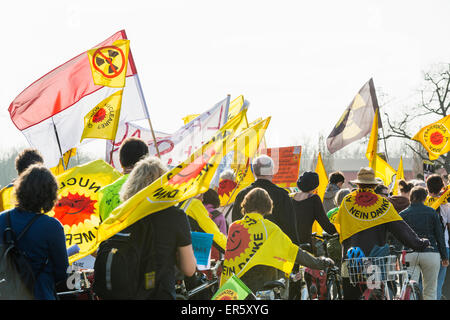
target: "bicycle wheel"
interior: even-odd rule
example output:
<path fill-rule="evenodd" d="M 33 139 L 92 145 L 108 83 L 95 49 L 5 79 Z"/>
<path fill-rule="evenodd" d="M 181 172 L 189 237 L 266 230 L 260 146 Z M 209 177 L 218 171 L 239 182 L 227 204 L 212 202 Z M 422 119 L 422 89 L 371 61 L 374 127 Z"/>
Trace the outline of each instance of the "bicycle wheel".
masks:
<path fill-rule="evenodd" d="M 412 281 L 410 281 L 407 285 L 405 290 L 405 294 L 404 295 L 403 300 L 423 300 L 422 292 L 421 291 L 417 283 Z"/>

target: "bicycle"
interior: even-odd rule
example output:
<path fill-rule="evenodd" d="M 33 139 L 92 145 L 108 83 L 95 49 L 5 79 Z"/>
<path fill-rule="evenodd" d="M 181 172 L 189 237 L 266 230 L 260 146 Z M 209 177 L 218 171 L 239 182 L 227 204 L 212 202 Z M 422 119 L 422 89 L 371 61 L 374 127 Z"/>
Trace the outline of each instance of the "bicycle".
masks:
<path fill-rule="evenodd" d="M 200 294 L 204 294 L 208 296 L 208 299 L 211 299 L 214 294 L 216 293 L 219 288 L 219 278 L 218 271 L 224 260 L 220 260 L 216 261 L 212 261 L 213 267 L 209 269 L 211 272 L 211 279 L 207 279 L 206 275 L 202 273 L 196 273 L 201 278 L 197 279 L 202 283 L 198 285 L 191 289 L 187 289 L 186 282 L 186 278 L 178 279 L 175 287 L 176 289 L 176 300 L 197 300 L 197 298 Z"/>
<path fill-rule="evenodd" d="M 360 300 L 421 300 L 422 296 L 419 288 L 416 282 L 412 280 L 407 269 L 407 264 L 404 259 L 405 254 L 413 251 L 406 250 L 396 251 L 391 246 L 390 251 L 391 255 L 379 257 L 363 257 L 350 259 L 346 259 L 350 282 L 351 284 L 360 286 L 363 290 Z M 398 292 L 396 282 L 401 283 L 401 288 Z M 390 284 L 396 285 L 394 289 Z"/>
<path fill-rule="evenodd" d="M 99 300 L 93 289 L 94 273 L 94 269 L 84 269 L 82 270 L 75 270 L 69 275 L 68 279 L 73 278 L 73 283 L 72 281 L 73 288 L 68 288 L 66 283 L 63 285 L 60 284 L 59 287 L 61 290 L 57 292 L 58 299 L 63 300 Z M 67 291 L 65 290 L 70 289 Z"/>
<path fill-rule="evenodd" d="M 423 300 L 422 292 L 417 282 L 411 279 L 411 275 L 408 271 L 409 262 L 406 262 L 405 258 L 406 254 L 414 252 L 413 250 L 397 250 L 392 246 L 390 246 L 390 250 L 392 254 L 396 255 L 398 267 L 400 270 L 394 272 L 398 274 L 398 281 L 401 285 L 400 293 L 398 295 L 401 300 Z"/>
<path fill-rule="evenodd" d="M 326 291 L 325 296 L 321 296 L 320 292 L 320 288 L 313 284 L 310 286 L 309 291 L 311 297 L 317 297 L 314 299 L 321 300 L 342 300 L 343 298 L 342 278 L 341 277 L 340 267 L 336 265 L 326 268 L 326 270 L 317 270 L 319 277 L 315 277 L 315 283 L 320 283 L 320 277 L 325 276 L 325 285 Z M 339 234 L 330 235 L 324 231 L 323 234 L 319 235 L 315 233 L 312 234 L 312 237 L 316 239 L 321 241 L 321 245 L 325 254 L 323 255 L 329 259 L 328 245 L 329 241 L 338 238 Z M 306 272 L 310 274 L 313 279 L 314 277 L 314 272 L 310 268 L 306 268 Z"/>

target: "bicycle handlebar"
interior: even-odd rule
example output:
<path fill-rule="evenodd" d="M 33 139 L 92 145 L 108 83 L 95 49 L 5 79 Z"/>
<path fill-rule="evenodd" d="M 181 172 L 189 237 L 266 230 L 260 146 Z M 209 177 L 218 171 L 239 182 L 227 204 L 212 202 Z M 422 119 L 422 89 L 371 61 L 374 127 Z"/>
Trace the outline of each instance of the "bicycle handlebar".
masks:
<path fill-rule="evenodd" d="M 311 234 L 312 237 L 323 240 L 328 240 L 336 238 L 340 237 L 339 236 L 339 234 L 337 233 L 331 235 L 325 232 L 322 233 L 322 235 L 319 235 L 315 232 Z"/>

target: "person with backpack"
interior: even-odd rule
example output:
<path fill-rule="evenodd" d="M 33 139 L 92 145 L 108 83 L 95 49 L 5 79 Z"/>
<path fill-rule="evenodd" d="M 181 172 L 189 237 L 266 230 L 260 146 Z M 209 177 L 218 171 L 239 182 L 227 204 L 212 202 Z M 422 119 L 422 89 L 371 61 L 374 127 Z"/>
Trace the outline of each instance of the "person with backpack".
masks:
<path fill-rule="evenodd" d="M 152 213 L 141 219 L 100 244 L 95 264 L 95 273 L 94 290 L 101 299 L 123 299 L 132 300 L 151 299 L 174 300 L 176 296 L 175 291 L 175 266 L 187 277 L 194 275 L 196 268 L 196 261 L 192 246 L 189 224 L 185 212 L 173 206 L 157 212 Z M 120 191 L 120 198 L 122 202 L 126 201 L 164 174 L 167 170 L 159 158 L 150 156 L 140 160 L 135 166 Z"/>
<path fill-rule="evenodd" d="M 53 209 L 57 198 L 58 183 L 52 173 L 41 164 L 33 164 L 22 173 L 14 183 L 14 190 L 17 202 L 15 208 L 5 211 L 0 214 L 0 271 L 0 299 L 26 299 L 53 300 L 57 299 L 56 290 L 56 284 L 67 279 L 68 260 L 64 230 L 62 224 L 56 219 L 45 214 Z M 24 279 L 23 283 L 18 279 Z"/>

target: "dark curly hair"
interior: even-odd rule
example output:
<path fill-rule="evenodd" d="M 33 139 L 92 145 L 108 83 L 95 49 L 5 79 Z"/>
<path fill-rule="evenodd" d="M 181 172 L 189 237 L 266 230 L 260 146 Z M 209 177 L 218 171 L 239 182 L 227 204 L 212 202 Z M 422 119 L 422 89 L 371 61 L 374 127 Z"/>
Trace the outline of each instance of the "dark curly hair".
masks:
<path fill-rule="evenodd" d="M 14 184 L 15 195 L 17 200 L 17 207 L 23 210 L 39 213 L 45 213 L 51 211 L 57 199 L 58 184 L 53 174 L 46 167 L 41 164 L 33 164 L 26 169 L 17 179 Z"/>
<path fill-rule="evenodd" d="M 18 174 L 19 175 L 27 169 L 30 165 L 38 163 L 43 165 L 44 161 L 43 158 L 39 151 L 36 149 L 30 148 L 26 148 L 19 153 L 15 159 L 15 167 Z"/>
<path fill-rule="evenodd" d="M 254 212 L 262 214 L 264 216 L 272 213 L 273 206 L 273 202 L 266 190 L 259 188 L 254 188 L 245 196 L 241 205 L 241 211 L 243 215 Z"/>
<path fill-rule="evenodd" d="M 414 184 L 410 182 L 406 182 L 405 180 L 401 179 L 398 184 L 399 184 L 399 188 L 401 192 L 406 193 L 410 192 L 414 186 Z"/>
<path fill-rule="evenodd" d="M 204 193 L 202 203 L 205 205 L 210 204 L 215 208 L 221 207 L 220 206 L 220 199 L 218 194 L 215 190 L 211 189 L 210 189 Z"/>

